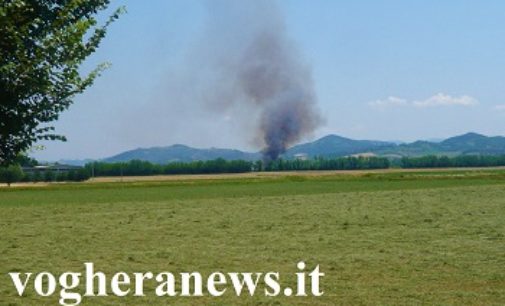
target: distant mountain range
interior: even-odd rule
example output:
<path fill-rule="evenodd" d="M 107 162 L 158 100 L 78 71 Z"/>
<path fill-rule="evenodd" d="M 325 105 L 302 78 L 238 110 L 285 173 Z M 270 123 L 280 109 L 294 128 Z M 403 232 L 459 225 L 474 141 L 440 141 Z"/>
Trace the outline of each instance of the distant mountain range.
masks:
<path fill-rule="evenodd" d="M 179 161 L 182 162 L 186 162 L 200 160 L 210 160 L 219 158 L 223 158 L 229 160 L 257 160 L 261 158 L 261 153 L 251 153 L 233 149 L 222 149 L 218 148 L 202 149 L 194 148 L 184 145 L 176 144 L 166 147 L 140 148 L 121 153 L 103 160 L 107 162 L 121 162 L 136 159 L 149 161 L 153 163 L 163 163 Z"/>
<path fill-rule="evenodd" d="M 412 143 L 402 144 L 385 148 L 372 150 L 375 153 L 382 156 L 397 157 L 407 156 L 438 155 L 456 156 L 457 155 L 500 155 L 505 154 L 505 137 L 500 136 L 490 137 L 475 133 L 468 133 L 466 134 L 449 138 L 445 140 L 436 142 L 424 141 L 417 141 Z"/>
<path fill-rule="evenodd" d="M 306 155 L 309 157 L 321 156 L 330 157 L 336 157 L 370 152 L 396 146 L 396 144 L 392 142 L 388 142 L 367 140 L 355 140 L 335 135 L 328 135 L 313 142 L 311 142 L 294 146 L 288 150 L 284 155 L 285 158 L 292 158 L 296 155 Z"/>
<path fill-rule="evenodd" d="M 419 156 L 432 154 L 453 156 L 465 154 L 496 155 L 505 154 L 505 137 L 500 136 L 490 137 L 475 133 L 468 133 L 463 135 L 449 138 L 445 140 L 427 141 L 417 141 L 410 143 L 391 142 L 367 140 L 355 140 L 335 135 L 328 135 L 312 142 L 297 145 L 290 148 L 282 157 L 287 159 L 304 156 L 311 157 L 319 156 L 330 157 L 337 157 L 353 155 L 364 155 L 369 156 L 374 155 L 395 158 L 406 156 Z M 205 149 L 193 148 L 185 145 L 177 144 L 165 147 L 141 148 L 123 152 L 119 154 L 102 160 L 106 162 L 118 162 L 136 159 L 148 161 L 155 163 L 165 163 L 178 161 L 185 162 L 200 160 L 210 160 L 218 158 L 223 158 L 229 160 L 256 160 L 261 159 L 261 152 L 245 152 L 240 150 L 215 148 Z M 59 162 L 77 165 L 82 165 L 84 161 L 72 160 Z"/>

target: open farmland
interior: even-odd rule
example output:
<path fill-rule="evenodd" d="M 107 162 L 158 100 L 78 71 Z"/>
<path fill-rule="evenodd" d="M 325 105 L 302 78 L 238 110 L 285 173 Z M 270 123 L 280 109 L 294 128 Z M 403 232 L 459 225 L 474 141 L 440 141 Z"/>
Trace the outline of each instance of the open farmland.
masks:
<path fill-rule="evenodd" d="M 325 293 L 322 297 L 266 297 L 262 295 L 235 297 L 231 288 L 221 297 L 176 298 L 136 297 L 84 298 L 81 305 L 410 305 L 426 304 L 447 305 L 505 305 L 505 170 L 469 170 L 367 172 L 319 175 L 314 173 L 289 175 L 211 177 L 193 179 L 82 183 L 0 189 L 0 305 L 58 305 L 58 294 L 48 298 L 38 297 L 29 286 L 24 298 L 18 297 L 7 273 L 12 271 L 29 272 L 51 271 L 56 274 L 68 271 L 83 271 L 83 262 L 94 262 L 96 269 L 110 275 L 116 272 L 161 271 L 181 272 L 198 271 L 205 275 L 214 272 L 253 272 L 280 271 L 282 286 L 295 286 L 296 263 L 303 259 L 311 268 L 318 263 L 325 274 L 320 284 Z M 153 291 L 157 284 L 146 282 L 146 292 Z"/>

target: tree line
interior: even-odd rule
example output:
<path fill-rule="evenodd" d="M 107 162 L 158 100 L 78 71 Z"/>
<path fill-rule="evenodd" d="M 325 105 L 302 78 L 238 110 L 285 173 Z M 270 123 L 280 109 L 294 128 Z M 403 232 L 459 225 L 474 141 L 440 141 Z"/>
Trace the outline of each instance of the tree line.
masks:
<path fill-rule="evenodd" d="M 7 167 L 0 167 L 0 183 L 5 183 L 9 185 L 13 183 L 20 182 L 65 182 L 72 181 L 77 182 L 84 181 L 90 178 L 89 172 L 85 168 L 66 171 L 42 170 L 34 170 L 25 172 L 20 165 L 11 165 Z"/>
<path fill-rule="evenodd" d="M 141 176 L 169 174 L 200 174 L 223 173 L 240 173 L 253 171 L 253 163 L 248 161 L 240 160 L 234 160 L 230 161 L 220 158 L 214 160 L 185 162 L 174 162 L 166 164 L 155 164 L 147 161 L 133 160 L 126 162 L 115 162 L 111 163 L 105 162 L 94 162 L 86 164 L 85 168 L 90 175 L 95 176 Z"/>
<path fill-rule="evenodd" d="M 288 160 L 280 159 L 266 163 L 262 161 L 226 160 L 221 158 L 213 160 L 203 161 L 181 162 L 174 162 L 166 164 L 154 164 L 146 161 L 134 160 L 127 162 L 117 162 L 113 163 L 99 162 L 88 163 L 85 167 L 93 176 L 128 176 L 137 175 L 142 176 L 149 175 L 192 174 L 233 173 L 255 172 L 264 171 L 283 171 L 306 170 L 345 170 L 368 169 L 384 169 L 390 166 L 389 160 L 385 158 L 375 157 L 366 158 L 362 157 L 343 157 L 330 159 L 320 158 L 308 160 Z"/>
<path fill-rule="evenodd" d="M 461 155 L 452 157 L 429 155 L 428 156 L 416 157 L 403 157 L 400 161 L 400 168 L 440 168 L 463 167 L 490 167 L 505 166 L 505 155 L 500 155 L 496 156 L 492 155 Z"/>
<path fill-rule="evenodd" d="M 165 164 L 155 164 L 147 161 L 133 160 L 126 162 L 94 162 L 86 164 L 83 168 L 68 171 L 38 170 L 32 168 L 38 165 L 36 160 L 20 155 L 16 160 L 17 164 L 6 167 L 0 167 L 0 182 L 10 184 L 16 182 L 50 182 L 73 181 L 85 181 L 91 177 L 112 176 L 138 176 L 161 175 L 239 173 L 269 171 L 337 170 L 351 170 L 384 169 L 394 167 L 405 168 L 476 167 L 488 167 L 505 166 L 505 155 L 495 156 L 469 155 L 462 155 L 453 157 L 429 155 L 420 157 L 405 157 L 395 160 L 382 157 L 349 157 L 329 158 L 317 157 L 313 159 L 303 160 L 295 159 L 291 160 L 279 159 L 266 163 L 262 161 L 227 160 L 220 158 L 214 160 L 185 162 L 173 162 Z M 22 166 L 32 170 L 23 173 Z"/>
<path fill-rule="evenodd" d="M 40 169 L 35 168 L 40 165 L 37 160 L 22 154 L 19 154 L 15 159 L 13 164 L 6 166 L 0 166 L 0 183 L 5 183 L 9 185 L 16 182 L 47 182 L 84 181 L 90 178 L 89 170 L 83 168 L 79 169 L 74 169 L 66 171 L 38 168 Z M 27 171 L 23 171 L 24 167 Z"/>
<path fill-rule="evenodd" d="M 308 170 L 354 170 L 377 169 L 385 169 L 390 167 L 390 162 L 387 158 L 379 157 L 351 157 L 329 158 L 318 157 L 314 159 L 302 160 L 297 159 L 289 160 L 278 159 L 269 163 L 264 167 L 263 171 L 285 171 Z"/>

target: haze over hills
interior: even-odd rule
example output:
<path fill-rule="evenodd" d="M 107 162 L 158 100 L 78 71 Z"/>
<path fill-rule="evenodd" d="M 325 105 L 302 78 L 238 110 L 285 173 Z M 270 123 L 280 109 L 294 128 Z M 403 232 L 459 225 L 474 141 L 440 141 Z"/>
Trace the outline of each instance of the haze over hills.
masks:
<path fill-rule="evenodd" d="M 180 161 L 185 162 L 199 160 L 210 160 L 218 158 L 223 158 L 229 160 L 237 160 L 239 159 L 252 161 L 261 159 L 262 155 L 260 151 L 254 153 L 231 149 L 221 149 L 217 148 L 205 149 L 198 149 L 183 145 L 178 144 L 166 147 L 142 148 L 124 152 L 103 160 L 107 162 L 115 162 L 128 161 L 134 159 L 146 160 L 155 163 L 162 163 Z M 393 143 L 379 141 L 359 140 L 355 140 L 335 135 L 328 135 L 313 142 L 297 145 L 291 148 L 281 156 L 284 158 L 293 158 L 298 154 L 310 157 L 320 156 L 333 157 L 342 156 L 367 152 L 374 149 L 386 148 L 395 144 Z"/>
<path fill-rule="evenodd" d="M 287 151 L 283 156 L 286 158 L 292 158 L 299 154 L 306 155 L 310 157 L 320 156 L 331 157 L 335 157 L 361 153 L 387 148 L 396 145 L 392 142 L 365 140 L 355 140 L 335 135 L 327 135 L 315 141 L 294 146 Z"/>
<path fill-rule="evenodd" d="M 329 157 L 338 157 L 359 154 L 373 155 L 397 158 L 405 156 L 440 155 L 454 156 L 464 154 L 497 155 L 505 154 L 505 137 L 500 136 L 490 137 L 475 133 L 468 133 L 463 135 L 452 137 L 442 141 L 417 141 L 410 143 L 399 143 L 369 140 L 355 140 L 335 135 L 328 135 L 314 141 L 294 146 L 284 153 L 282 157 L 289 159 L 301 156 L 314 157 L 318 156 Z M 207 149 L 194 148 L 180 144 L 177 144 L 165 147 L 140 148 L 123 152 L 111 157 L 101 160 L 107 162 L 120 162 L 136 159 L 148 161 L 155 163 L 184 162 L 222 158 L 229 160 L 256 160 L 261 159 L 261 152 L 248 152 L 232 149 L 213 148 Z M 83 161 L 70 160 L 66 161 L 59 162 L 77 165 L 83 165 Z"/>
<path fill-rule="evenodd" d="M 490 137 L 475 133 L 468 133 L 463 135 L 452 137 L 439 142 L 421 141 L 406 144 L 402 144 L 386 148 L 375 150 L 372 151 L 379 155 L 392 157 L 413 156 L 419 156 L 432 154 L 435 155 L 445 155 L 449 156 L 464 155 L 500 155 L 505 154 L 505 137 L 501 136 Z"/>
<path fill-rule="evenodd" d="M 166 147 L 140 148 L 121 153 L 103 160 L 107 162 L 117 162 L 128 161 L 133 159 L 137 159 L 149 161 L 155 163 L 180 162 L 186 162 L 200 160 L 211 160 L 219 158 L 223 158 L 227 160 L 257 160 L 261 158 L 261 153 L 251 153 L 233 149 L 226 149 L 216 148 L 204 149 L 194 148 L 180 144 L 177 144 Z"/>

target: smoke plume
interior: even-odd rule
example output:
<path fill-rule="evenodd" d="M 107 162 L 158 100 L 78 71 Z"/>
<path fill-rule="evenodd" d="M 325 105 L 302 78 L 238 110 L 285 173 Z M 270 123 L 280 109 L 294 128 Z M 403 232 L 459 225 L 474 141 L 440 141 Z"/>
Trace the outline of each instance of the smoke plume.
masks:
<path fill-rule="evenodd" d="M 216 110 L 223 112 L 233 109 L 247 109 L 246 114 L 241 114 L 241 119 L 249 122 L 254 120 L 254 138 L 258 140 L 263 149 L 263 156 L 266 161 L 277 159 L 289 147 L 312 133 L 322 122 L 316 107 L 316 97 L 310 69 L 302 60 L 294 44 L 287 35 L 283 18 L 274 1 L 265 0 L 243 1 L 223 0 L 209 2 L 209 22 L 203 43 L 198 49 L 206 54 L 201 59 L 211 68 L 206 74 L 203 70 L 201 80 L 213 79 L 212 85 L 207 85 L 204 99 Z"/>

